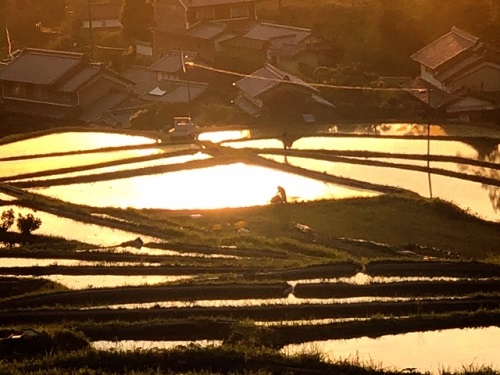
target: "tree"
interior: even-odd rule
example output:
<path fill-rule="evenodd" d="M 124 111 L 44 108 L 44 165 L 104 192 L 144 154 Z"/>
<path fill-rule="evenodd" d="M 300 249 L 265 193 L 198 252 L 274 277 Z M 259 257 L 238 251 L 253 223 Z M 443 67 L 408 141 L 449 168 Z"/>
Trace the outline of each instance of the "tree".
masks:
<path fill-rule="evenodd" d="M 7 232 L 14 223 L 15 219 L 13 208 L 8 210 L 4 211 L 3 212 L 0 219 L 0 232 Z"/>
<path fill-rule="evenodd" d="M 40 227 L 42 223 L 41 219 L 34 217 L 34 215 L 30 213 L 25 217 L 21 214 L 18 215 L 17 223 L 17 227 L 23 235 L 29 235 Z"/>
<path fill-rule="evenodd" d="M 120 22 L 121 21 L 123 28 L 123 33 L 126 38 L 133 38 L 145 41 L 151 40 L 151 34 L 149 29 L 153 20 L 153 11 L 152 4 L 148 3 L 144 0 L 124 0 L 122 10 Z"/>

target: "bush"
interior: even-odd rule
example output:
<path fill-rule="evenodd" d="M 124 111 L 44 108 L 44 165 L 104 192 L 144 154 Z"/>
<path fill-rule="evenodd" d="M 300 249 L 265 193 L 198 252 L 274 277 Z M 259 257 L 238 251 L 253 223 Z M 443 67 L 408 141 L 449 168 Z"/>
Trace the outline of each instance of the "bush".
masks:
<path fill-rule="evenodd" d="M 13 208 L 3 212 L 0 218 L 0 231 L 3 232 L 7 232 L 14 223 L 15 219 Z"/>
<path fill-rule="evenodd" d="M 25 217 L 21 214 L 18 215 L 17 223 L 17 227 L 23 235 L 28 235 L 32 232 L 40 228 L 40 227 L 42 223 L 41 219 L 34 217 L 33 214 L 29 214 Z"/>

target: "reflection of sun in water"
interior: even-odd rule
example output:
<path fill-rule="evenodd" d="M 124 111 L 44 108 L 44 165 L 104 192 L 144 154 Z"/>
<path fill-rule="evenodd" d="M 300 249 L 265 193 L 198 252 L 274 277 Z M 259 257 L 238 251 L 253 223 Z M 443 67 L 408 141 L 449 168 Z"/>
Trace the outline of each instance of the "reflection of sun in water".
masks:
<path fill-rule="evenodd" d="M 202 133 L 198 136 L 198 140 L 203 141 L 209 141 L 215 143 L 219 143 L 223 141 L 243 139 L 250 138 L 250 131 L 246 129 L 244 130 L 220 131 Z"/>
<path fill-rule="evenodd" d="M 174 172 L 159 175 L 141 176 L 120 180 L 52 187 L 39 191 L 45 194 L 75 203 L 103 207 L 107 206 L 145 208 L 188 209 L 202 209 L 251 206 L 268 204 L 277 191 L 277 186 L 283 186 L 290 201 L 302 201 L 333 198 L 340 198 L 377 195 L 376 193 L 347 188 L 276 170 L 239 163 L 217 166 L 207 168 Z"/>

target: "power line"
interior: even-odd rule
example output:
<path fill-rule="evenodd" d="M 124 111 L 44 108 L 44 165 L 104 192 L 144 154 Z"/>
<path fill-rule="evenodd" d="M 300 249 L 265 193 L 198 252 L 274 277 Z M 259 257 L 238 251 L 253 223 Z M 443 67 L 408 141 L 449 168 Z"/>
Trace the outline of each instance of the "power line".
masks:
<path fill-rule="evenodd" d="M 252 78 L 252 79 L 291 84 L 300 85 L 304 84 L 312 87 L 319 88 L 341 89 L 346 90 L 371 91 L 394 92 L 406 92 L 410 91 L 421 92 L 426 92 L 426 89 L 410 88 L 392 88 L 382 87 L 360 86 L 337 85 L 322 83 L 295 82 L 288 79 L 278 78 L 263 77 L 250 74 L 246 74 L 228 70 L 216 68 L 191 62 L 186 62 L 185 64 L 190 67 L 195 67 L 227 75 L 231 75 L 243 78 Z"/>

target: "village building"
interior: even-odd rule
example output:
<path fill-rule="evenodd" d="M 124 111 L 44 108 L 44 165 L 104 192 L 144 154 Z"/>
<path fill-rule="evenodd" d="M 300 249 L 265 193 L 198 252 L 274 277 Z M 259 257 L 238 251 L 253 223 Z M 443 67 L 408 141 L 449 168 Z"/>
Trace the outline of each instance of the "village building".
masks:
<path fill-rule="evenodd" d="M 91 25 L 93 31 L 117 31 L 122 29 L 122 25 L 120 19 L 122 5 L 122 1 L 117 0 L 106 2 L 89 2 L 85 10 L 84 18 L 82 22 L 82 30 L 89 30 Z"/>
<path fill-rule="evenodd" d="M 484 120 L 491 119 L 498 114 L 500 107 L 500 52 L 493 49 L 484 43 L 477 37 L 454 26 L 450 31 L 415 53 L 410 57 L 420 65 L 420 75 L 413 83 L 410 91 L 414 96 L 434 109 L 441 110 L 445 112 L 449 118 L 461 121 Z"/>
<path fill-rule="evenodd" d="M 59 119 L 68 118 L 82 122 L 92 122 L 98 119 L 103 113 L 127 100 L 133 83 L 129 80 L 108 68 L 103 64 L 90 62 L 84 54 L 49 50 L 31 49 L 25 49 L 8 62 L 0 71 L 0 97 L 6 112 L 49 118 Z"/>
<path fill-rule="evenodd" d="M 293 73 L 299 72 L 299 67 L 304 64 L 314 69 L 319 65 L 319 57 L 325 48 L 325 44 L 311 35 L 310 29 L 275 24 L 258 20 L 256 4 L 259 0 L 154 0 L 153 55 L 157 60 L 173 49 L 182 49 L 196 52 L 199 57 L 210 63 L 218 63 L 222 60 L 240 61 L 247 66 L 258 67 L 268 62 Z"/>
<path fill-rule="evenodd" d="M 134 83 L 132 90 L 138 98 L 146 102 L 157 102 L 175 104 L 188 104 L 195 101 L 205 93 L 208 87 L 206 76 L 203 76 L 203 71 L 188 68 L 186 64 L 192 62 L 200 62 L 196 53 L 177 50 L 171 50 L 164 56 L 148 67 L 133 66 L 123 73 L 125 77 Z"/>
<path fill-rule="evenodd" d="M 233 101 L 235 105 L 248 114 L 256 118 L 266 115 L 276 115 L 281 118 L 288 119 L 300 119 L 305 122 L 314 122 L 319 118 L 331 118 L 333 114 L 334 105 L 329 102 L 320 96 L 319 90 L 301 79 L 291 74 L 282 71 L 270 64 L 266 64 L 266 66 L 234 83 L 239 90 L 237 97 Z"/>

